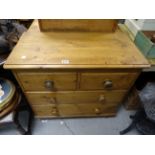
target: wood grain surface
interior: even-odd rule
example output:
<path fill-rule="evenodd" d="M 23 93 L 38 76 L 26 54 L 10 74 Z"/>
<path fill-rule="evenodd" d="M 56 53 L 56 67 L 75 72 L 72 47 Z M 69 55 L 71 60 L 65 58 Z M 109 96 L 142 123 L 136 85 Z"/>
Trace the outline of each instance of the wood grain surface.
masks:
<path fill-rule="evenodd" d="M 36 117 L 43 118 L 48 118 L 72 117 L 86 117 L 97 116 L 95 117 L 104 116 L 115 116 L 117 112 L 117 106 L 112 104 L 108 104 L 104 106 L 101 104 L 89 104 L 89 106 L 86 104 L 61 104 L 56 107 L 53 103 L 53 105 L 31 105 L 33 110 Z"/>
<path fill-rule="evenodd" d="M 118 20 L 114 19 L 51 19 L 40 19 L 39 22 L 39 26 L 41 31 L 89 31 L 106 32 L 114 32 L 116 28 Z"/>
<path fill-rule="evenodd" d="M 118 28 L 115 33 L 108 33 L 86 32 L 59 32 L 41 33 L 39 30 L 38 22 L 34 20 L 34 22 L 28 31 L 24 33 L 20 40 L 10 55 L 6 62 L 4 66 L 7 69 L 17 69 L 22 68 L 26 69 L 33 68 L 139 68 L 150 67 L 147 61 L 134 44 L 130 40 L 127 35 L 122 32 Z"/>
<path fill-rule="evenodd" d="M 25 94 L 30 102 L 34 105 L 39 105 L 60 104 L 70 104 L 81 103 L 85 104 L 94 103 L 102 103 L 103 105 L 109 103 L 116 103 L 116 105 L 120 104 L 124 96 L 126 95 L 127 91 L 125 90 L 118 90 L 116 91 L 68 91 L 50 92 L 38 92 L 40 91 L 32 92 L 26 92 L 26 94 Z"/>

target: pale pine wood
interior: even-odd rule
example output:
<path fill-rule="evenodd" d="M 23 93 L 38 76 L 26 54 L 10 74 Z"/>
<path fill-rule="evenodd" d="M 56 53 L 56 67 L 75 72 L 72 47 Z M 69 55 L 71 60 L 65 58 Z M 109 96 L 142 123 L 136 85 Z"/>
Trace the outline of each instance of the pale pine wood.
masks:
<path fill-rule="evenodd" d="M 45 87 L 45 81 L 53 81 L 54 85 L 53 91 L 62 90 L 75 90 L 76 88 L 76 76 L 77 76 L 75 72 L 40 72 L 26 72 L 18 71 L 17 74 L 23 87 L 25 91 L 45 91 L 49 90 Z"/>
<path fill-rule="evenodd" d="M 116 28 L 118 20 L 114 19 L 40 19 L 39 22 L 40 30 L 43 31 L 89 31 L 106 32 L 114 32 Z"/>
<path fill-rule="evenodd" d="M 34 105 L 31 105 L 33 111 L 36 118 L 37 117 L 41 118 L 44 117 L 44 118 L 51 117 L 60 117 L 59 114 L 59 112 L 57 108 L 54 104 L 50 104 L 52 105 L 36 105 L 38 106 Z"/>
<path fill-rule="evenodd" d="M 63 104 L 59 106 L 59 114 L 64 117 L 70 116 L 74 117 L 75 116 L 112 116 L 116 115 L 118 107 L 118 106 L 112 104 L 108 104 L 103 106 L 102 104 L 89 104 L 89 106 L 88 106 L 85 104 L 74 104 L 76 105 L 68 104 Z"/>
<path fill-rule="evenodd" d="M 113 86 L 109 89 L 114 90 L 120 89 L 124 90 L 128 90 L 133 84 L 133 80 L 134 82 L 137 78 L 139 74 L 138 72 L 116 72 L 110 73 L 106 72 L 102 73 L 98 72 L 99 73 L 94 73 L 86 72 L 81 74 L 80 87 L 81 90 L 106 90 L 105 86 L 104 88 L 104 83 L 107 79 L 108 80 L 112 81 Z"/>
<path fill-rule="evenodd" d="M 113 83 L 113 87 L 110 89 L 129 89 L 133 82 L 138 76 L 140 72 L 141 71 L 136 70 L 130 71 L 131 70 L 127 71 L 120 70 L 120 72 L 116 70 L 107 70 L 91 71 L 93 70 L 79 71 L 75 72 L 75 70 L 73 71 L 53 71 L 47 70 L 41 71 L 35 70 L 23 71 L 19 70 L 21 71 L 17 71 L 17 76 L 19 77 L 21 84 L 25 91 L 45 91 L 49 90 L 45 87 L 45 81 L 53 81 L 54 83 L 54 88 L 50 91 L 65 90 L 76 90 L 74 89 L 89 90 L 91 89 L 96 90 L 102 90 L 106 89 L 103 84 L 105 80 L 111 80 Z M 79 74 L 79 76 L 76 75 Z"/>
<path fill-rule="evenodd" d="M 53 103 L 53 105 L 31 105 L 32 108 L 36 117 L 43 118 L 48 118 L 67 117 L 81 117 L 102 116 L 112 116 L 116 115 L 117 111 L 117 106 L 112 104 L 108 104 L 104 106 L 101 104 L 89 104 L 89 106 L 86 105 L 88 104 L 61 104 L 56 107 Z"/>
<path fill-rule="evenodd" d="M 118 90 L 116 91 L 78 91 L 68 91 L 50 92 L 28 92 L 24 95 L 26 95 L 28 100 L 34 105 L 41 105 L 58 104 L 70 104 L 81 103 L 85 104 L 94 103 L 102 103 L 103 105 L 107 103 L 116 103 L 116 105 L 119 105 L 123 99 L 127 92 L 127 91 Z"/>
<path fill-rule="evenodd" d="M 20 40 L 9 57 L 4 67 L 7 69 L 12 69 L 14 74 L 26 96 L 36 116 L 40 118 L 78 117 L 99 116 L 110 116 L 115 115 L 120 103 L 135 81 L 142 68 L 150 67 L 147 61 L 130 40 L 121 30 L 117 29 L 115 33 L 81 32 L 54 32 L 46 33 L 40 32 L 37 21 L 35 21 L 27 32 L 23 34 Z M 50 80 L 54 81 L 55 89 L 47 91 L 44 87 L 44 83 L 46 80 Z M 104 80 L 111 80 L 113 83 L 111 90 L 104 91 L 103 84 Z"/>
<path fill-rule="evenodd" d="M 57 32 L 43 33 L 39 32 L 39 29 L 37 21 L 35 21 L 27 32 L 23 35 L 11 54 L 7 60 L 4 66 L 7 69 L 17 69 L 22 68 L 26 69 L 33 68 L 89 68 L 140 68 L 150 67 L 147 61 L 144 57 L 126 35 L 118 29 L 117 29 L 115 33 L 111 33 L 77 32 Z"/>

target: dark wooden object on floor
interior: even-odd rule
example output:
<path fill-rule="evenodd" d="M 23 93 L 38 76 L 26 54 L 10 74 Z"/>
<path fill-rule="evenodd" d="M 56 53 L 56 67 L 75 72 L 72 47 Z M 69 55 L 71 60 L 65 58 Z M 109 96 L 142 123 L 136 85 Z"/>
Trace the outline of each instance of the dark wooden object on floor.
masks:
<path fill-rule="evenodd" d="M 138 94 L 138 90 L 134 87 L 133 87 L 128 94 L 128 95 L 125 102 L 125 108 L 128 110 L 135 110 L 140 108 L 141 107 L 140 103 L 140 99 Z"/>
<path fill-rule="evenodd" d="M 31 108 L 28 105 L 22 104 L 24 98 L 23 98 L 21 93 L 15 89 L 15 87 L 12 82 L 11 82 L 8 80 L 1 78 L 0 77 L 0 81 L 1 89 L 0 88 L 1 93 L 0 112 L 0 126 L 12 123 L 13 124 L 15 125 L 18 130 L 21 134 L 31 134 L 31 127 L 32 123 L 33 115 Z M 19 120 L 19 114 L 23 111 L 29 112 L 28 113 L 28 118 L 27 129 L 24 129 L 24 128 L 21 124 Z M 4 94 L 3 92 L 4 90 Z"/>

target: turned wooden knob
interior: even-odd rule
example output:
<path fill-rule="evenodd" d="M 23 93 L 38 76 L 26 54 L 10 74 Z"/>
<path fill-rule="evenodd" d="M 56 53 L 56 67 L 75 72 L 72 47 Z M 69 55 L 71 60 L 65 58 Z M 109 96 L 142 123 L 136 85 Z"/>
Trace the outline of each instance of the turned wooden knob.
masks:
<path fill-rule="evenodd" d="M 58 111 L 56 107 L 53 107 L 51 112 L 53 115 L 57 115 L 58 113 Z"/>
<path fill-rule="evenodd" d="M 100 95 L 99 100 L 99 102 L 104 102 L 105 100 L 105 96 L 104 95 Z"/>
<path fill-rule="evenodd" d="M 46 82 L 45 80 L 44 85 L 46 89 L 50 90 L 54 89 L 54 82 L 49 80 L 47 81 Z"/>
<path fill-rule="evenodd" d="M 94 108 L 95 114 L 101 114 L 101 110 L 99 108 L 95 108 L 95 110 Z"/>
<path fill-rule="evenodd" d="M 113 87 L 113 82 L 110 80 L 106 80 L 103 82 L 104 88 L 109 89 Z"/>

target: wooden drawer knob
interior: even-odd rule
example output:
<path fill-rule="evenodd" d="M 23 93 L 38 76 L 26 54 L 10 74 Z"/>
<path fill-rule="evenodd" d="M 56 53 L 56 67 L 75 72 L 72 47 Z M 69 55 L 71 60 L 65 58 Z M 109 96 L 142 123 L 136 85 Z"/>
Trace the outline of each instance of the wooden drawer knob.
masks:
<path fill-rule="evenodd" d="M 49 80 L 47 81 L 46 82 L 45 80 L 44 85 L 46 89 L 50 90 L 54 89 L 54 82 Z"/>
<path fill-rule="evenodd" d="M 105 100 L 105 96 L 104 95 L 100 95 L 99 99 L 100 100 L 98 101 L 103 103 Z"/>
<path fill-rule="evenodd" d="M 95 113 L 96 114 L 101 114 L 101 109 L 100 108 L 96 108 L 94 109 Z"/>
<path fill-rule="evenodd" d="M 54 115 L 58 115 L 58 109 L 55 107 L 53 107 L 51 113 Z"/>
<path fill-rule="evenodd" d="M 113 82 L 110 80 L 106 80 L 103 82 L 104 88 L 109 89 L 113 87 Z"/>

